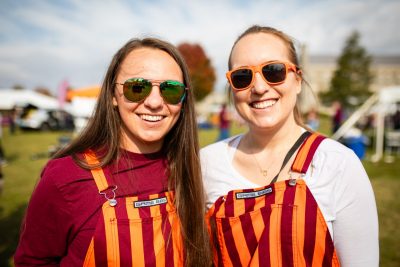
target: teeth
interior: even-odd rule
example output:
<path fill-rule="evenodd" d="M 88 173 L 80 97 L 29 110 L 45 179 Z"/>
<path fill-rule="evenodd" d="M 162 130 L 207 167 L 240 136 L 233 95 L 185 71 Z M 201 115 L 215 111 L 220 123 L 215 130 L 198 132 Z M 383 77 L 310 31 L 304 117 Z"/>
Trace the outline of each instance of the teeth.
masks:
<path fill-rule="evenodd" d="M 265 100 L 267 101 L 257 102 L 252 104 L 252 107 L 259 109 L 260 109 L 272 106 L 273 105 L 276 103 L 276 100 Z"/>
<path fill-rule="evenodd" d="M 158 115 L 150 115 L 142 114 L 144 115 L 140 115 L 140 118 L 147 121 L 151 121 L 153 122 L 162 120 L 163 117 Z"/>

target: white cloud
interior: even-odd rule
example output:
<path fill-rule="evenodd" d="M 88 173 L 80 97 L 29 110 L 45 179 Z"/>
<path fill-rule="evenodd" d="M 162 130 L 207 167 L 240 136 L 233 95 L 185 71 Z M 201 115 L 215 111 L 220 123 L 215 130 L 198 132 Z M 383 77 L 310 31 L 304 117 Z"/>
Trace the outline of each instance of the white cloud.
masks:
<path fill-rule="evenodd" d="M 395 29 L 400 23 L 398 13 L 400 6 L 399 1 L 357 0 L 299 1 L 295 0 L 273 1 L 210 1 L 181 1 L 177 0 L 143 1 L 84 1 L 72 0 L 57 6 L 53 1 L 31 2 L 7 7 L 9 11 L 0 17 L 0 62 L 5 62 L 0 65 L 0 87 L 11 86 L 18 83 L 33 88 L 40 85 L 48 87 L 54 91 L 63 78 L 68 78 L 71 84 L 77 87 L 100 83 L 108 64 L 116 50 L 132 37 L 154 36 L 162 38 L 176 44 L 186 41 L 200 43 L 204 48 L 218 71 L 218 88 L 222 88 L 225 82 L 224 75 L 231 46 L 238 35 L 249 26 L 256 23 L 276 27 L 286 32 L 300 42 L 307 44 L 309 54 L 339 54 L 347 35 L 356 28 L 362 35 L 362 43 L 370 52 L 400 54 L 400 37 Z"/>

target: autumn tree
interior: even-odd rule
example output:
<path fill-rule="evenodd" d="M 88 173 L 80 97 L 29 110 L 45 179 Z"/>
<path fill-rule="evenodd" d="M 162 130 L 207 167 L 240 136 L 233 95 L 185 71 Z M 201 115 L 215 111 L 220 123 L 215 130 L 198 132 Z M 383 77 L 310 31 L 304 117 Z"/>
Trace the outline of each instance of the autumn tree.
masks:
<path fill-rule="evenodd" d="M 345 107 L 349 107 L 351 108 L 357 106 L 365 101 L 371 94 L 369 87 L 372 81 L 373 77 L 370 70 L 371 56 L 367 54 L 367 52 L 359 43 L 360 35 L 356 30 L 347 39 L 342 52 L 337 61 L 337 67 L 331 80 L 329 91 L 325 93 L 321 94 L 321 96 L 324 102 L 330 103 L 334 101 L 340 101 Z"/>
<path fill-rule="evenodd" d="M 202 47 L 198 44 L 183 43 L 178 46 L 178 50 L 180 51 L 184 58 L 188 66 L 190 76 L 192 83 L 194 95 L 196 100 L 200 101 L 206 97 L 213 89 L 216 80 L 216 76 L 214 68 L 211 64 L 210 60 L 205 53 Z"/>
<path fill-rule="evenodd" d="M 49 89 L 45 87 L 38 87 L 34 89 L 34 91 L 40 94 L 48 96 L 53 96 Z"/>

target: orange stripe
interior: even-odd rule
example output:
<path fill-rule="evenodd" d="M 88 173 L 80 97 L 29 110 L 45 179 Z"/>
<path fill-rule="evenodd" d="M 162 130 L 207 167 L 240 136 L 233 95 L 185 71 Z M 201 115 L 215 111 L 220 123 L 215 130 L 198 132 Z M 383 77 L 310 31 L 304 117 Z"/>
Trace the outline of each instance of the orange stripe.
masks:
<path fill-rule="evenodd" d="M 162 220 L 160 216 L 156 217 L 154 217 L 153 222 L 153 227 L 154 249 L 156 261 L 156 266 L 165 266 L 165 250 L 166 250 L 163 233 L 162 232 Z M 159 205 L 156 206 L 159 208 Z"/>
<path fill-rule="evenodd" d="M 281 223 L 281 218 L 282 214 L 281 209 L 279 205 L 271 205 L 272 211 L 271 209 L 270 226 L 270 236 L 269 240 L 270 244 L 270 256 L 271 266 L 280 266 L 282 265 L 281 244 L 281 235 L 280 237 L 281 231 L 280 227 Z"/>
<path fill-rule="evenodd" d="M 101 168 L 95 168 L 97 169 L 92 169 L 91 172 L 94 178 L 96 184 L 99 191 L 102 191 L 108 188 L 108 184 L 103 171 Z M 89 165 L 94 165 L 99 164 L 99 162 L 94 152 L 90 151 L 85 153 L 84 154 L 85 158 Z"/>
<path fill-rule="evenodd" d="M 234 237 L 235 246 L 238 252 L 242 267 L 243 266 L 247 266 L 250 261 L 251 257 L 250 253 L 246 244 L 246 240 L 242 229 L 240 220 L 236 217 L 235 220 L 231 220 L 229 221 L 232 233 Z M 241 201 L 239 202 L 243 202 L 245 201 Z"/>
<path fill-rule="evenodd" d="M 223 203 L 219 208 L 216 214 L 216 218 L 225 218 L 225 203 Z"/>
<path fill-rule="evenodd" d="M 139 209 L 137 208 L 133 208 L 133 202 L 138 200 L 138 197 L 127 197 L 126 200 L 126 206 L 127 210 L 128 218 L 132 223 L 129 224 L 130 235 L 131 247 L 132 262 L 132 266 L 145 266 L 144 257 L 143 239 L 142 232 L 142 224 L 140 220 Z"/>
<path fill-rule="evenodd" d="M 312 144 L 317 137 L 319 135 L 315 133 L 310 136 L 309 137 L 301 148 L 297 155 L 294 163 L 293 164 L 293 168 L 295 171 L 299 171 L 301 170 L 304 163 L 305 162 L 308 155 L 308 153 Z"/>
<path fill-rule="evenodd" d="M 326 230 L 325 220 L 323 224 L 320 218 L 323 218 L 319 208 L 317 210 L 316 235 L 314 251 L 313 257 L 313 261 L 312 265 L 313 267 L 322 266 L 324 256 L 325 252 L 325 246 Z"/>
<path fill-rule="evenodd" d="M 216 222 L 218 239 L 220 246 L 222 258 L 221 260 L 223 266 L 229 267 L 233 266 L 233 264 L 230 259 L 229 254 L 227 250 L 227 246 L 226 246 L 224 238 L 223 237 L 222 238 L 220 233 L 223 233 L 222 228 L 221 220 L 218 220 L 217 218 Z M 220 206 L 223 207 L 224 205 Z"/>
<path fill-rule="evenodd" d="M 119 240 L 118 233 L 118 227 L 116 219 L 116 216 L 114 208 L 109 206 L 108 202 L 105 202 L 102 209 L 104 218 L 107 249 L 107 254 L 108 266 L 119 266 L 120 264 Z M 115 258 L 115 263 L 114 261 Z"/>
<path fill-rule="evenodd" d="M 168 218 L 170 222 L 172 234 L 171 233 L 173 245 L 174 261 L 175 266 L 184 266 L 183 253 L 183 245 L 181 236 L 180 223 L 178 219 L 178 217 L 176 213 L 168 213 Z"/>
<path fill-rule="evenodd" d="M 83 266 L 86 267 L 94 267 L 96 266 L 95 262 L 94 245 L 94 241 L 92 237 L 88 250 L 87 251 L 87 252 Z"/>
<path fill-rule="evenodd" d="M 283 203 L 284 193 L 286 188 L 286 184 L 285 181 L 281 181 L 274 184 L 275 196 L 275 203 L 277 204 L 281 204 Z"/>
<path fill-rule="evenodd" d="M 105 228 L 107 248 L 107 254 L 108 266 L 119 266 L 120 264 L 119 246 L 118 227 L 116 219 L 115 209 L 109 206 L 107 202 L 103 204 L 103 213 L 105 224 Z"/>
<path fill-rule="evenodd" d="M 265 227 L 264 220 L 263 220 L 261 212 L 251 212 L 250 215 L 253 227 L 257 241 L 259 241 L 263 232 Z"/>
<path fill-rule="evenodd" d="M 335 267 L 340 267 L 340 265 L 337 255 L 335 250 L 332 258 L 332 266 Z"/>
<path fill-rule="evenodd" d="M 264 221 L 262 217 L 262 213 L 260 212 L 251 212 L 250 215 L 252 223 L 256 238 L 257 242 L 257 244 L 260 240 L 262 234 L 265 229 L 265 226 Z M 259 248 L 257 245 L 257 248 L 253 256 L 249 265 L 250 266 L 259 266 Z M 256 207 L 258 207 L 259 203 L 264 204 L 265 204 L 264 201 L 258 201 L 256 203 Z M 265 200 L 265 198 L 262 198 L 262 200 Z M 254 209 L 257 210 L 259 209 Z"/>
<path fill-rule="evenodd" d="M 305 214 L 306 192 L 306 186 L 303 180 L 298 180 L 297 183 L 296 193 L 295 195 L 294 204 L 297 208 L 296 216 L 293 216 L 293 233 L 297 234 L 297 241 L 293 239 L 293 244 L 297 244 L 298 248 L 296 252 L 294 249 L 293 254 L 296 260 L 297 257 L 297 262 L 299 267 L 306 266 L 305 258 L 303 256 L 305 232 Z M 293 237 L 296 237 L 294 234 Z"/>
<path fill-rule="evenodd" d="M 150 213 L 152 218 L 154 218 L 160 215 L 161 211 L 160 213 L 160 205 L 153 205 L 155 206 L 150 206 Z M 151 194 L 153 195 L 149 195 L 149 200 L 153 200 L 154 199 L 159 198 L 159 194 Z"/>

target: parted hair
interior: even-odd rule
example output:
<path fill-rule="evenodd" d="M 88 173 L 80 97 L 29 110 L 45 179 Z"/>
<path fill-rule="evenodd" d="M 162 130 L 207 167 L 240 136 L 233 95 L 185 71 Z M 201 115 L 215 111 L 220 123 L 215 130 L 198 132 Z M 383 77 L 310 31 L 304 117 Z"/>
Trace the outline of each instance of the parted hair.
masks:
<path fill-rule="evenodd" d="M 232 47 L 229 58 L 228 63 L 228 69 L 231 70 L 232 68 L 232 54 L 235 47 L 238 42 L 244 37 L 251 34 L 256 34 L 261 33 L 270 34 L 275 36 L 281 39 L 286 45 L 288 52 L 288 56 L 290 61 L 300 69 L 298 56 L 296 50 L 293 39 L 285 33 L 272 27 L 265 26 L 253 25 L 244 31 L 235 41 Z M 298 100 L 294 109 L 294 118 L 297 124 L 304 126 L 304 125 L 300 110 L 300 104 Z M 304 82 L 304 78 L 301 71 L 296 74 L 301 76 L 302 82 Z"/>
<path fill-rule="evenodd" d="M 199 159 L 199 147 L 193 94 L 187 66 L 183 58 L 177 49 L 172 44 L 156 38 L 145 38 L 143 39 L 131 39 L 121 48 L 117 52 L 112 59 L 105 76 L 94 113 L 87 126 L 78 137 L 73 140 L 70 145 L 57 153 L 54 157 L 57 158 L 71 155 L 78 165 L 87 169 L 106 166 L 118 160 L 121 152 L 120 148 L 122 139 L 121 134 L 122 121 L 118 109 L 114 108 L 113 101 L 116 80 L 122 63 L 129 53 L 136 49 L 143 48 L 158 49 L 166 52 L 177 62 L 183 73 L 184 83 L 189 89 L 182 105 L 182 110 L 178 120 L 171 130 L 166 135 L 163 144 L 162 150 L 166 155 L 168 163 L 169 189 L 175 191 L 175 204 L 181 224 L 181 233 L 183 239 L 185 266 L 211 266 L 211 254 L 208 235 L 204 218 L 204 194 Z M 103 152 L 99 154 L 100 166 L 89 166 L 80 155 L 88 149 Z"/>

